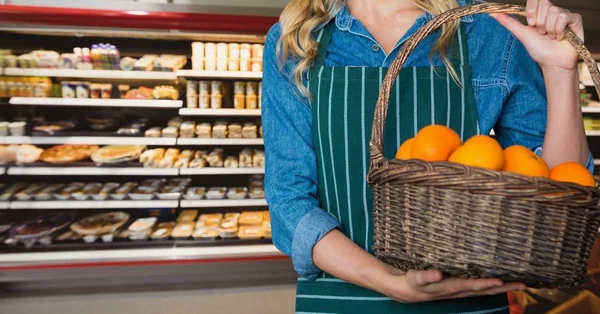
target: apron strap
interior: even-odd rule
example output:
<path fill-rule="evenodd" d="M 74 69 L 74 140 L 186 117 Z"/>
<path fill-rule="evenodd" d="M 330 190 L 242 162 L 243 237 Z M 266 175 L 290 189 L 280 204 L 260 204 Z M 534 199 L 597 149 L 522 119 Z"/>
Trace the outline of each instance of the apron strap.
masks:
<path fill-rule="evenodd" d="M 318 53 L 317 58 L 314 63 L 313 68 L 317 69 L 323 66 L 325 62 L 327 53 L 328 47 L 330 43 L 334 27 L 334 20 L 327 23 L 327 25 L 322 28 L 317 37 L 317 41 L 319 42 Z"/>

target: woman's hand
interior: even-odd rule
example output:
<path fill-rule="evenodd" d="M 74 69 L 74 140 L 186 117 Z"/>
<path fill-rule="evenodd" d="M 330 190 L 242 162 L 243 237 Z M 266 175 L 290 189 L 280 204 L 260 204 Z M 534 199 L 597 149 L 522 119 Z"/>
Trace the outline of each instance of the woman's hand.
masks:
<path fill-rule="evenodd" d="M 527 0 L 527 15 L 528 27 L 522 24 L 516 20 L 504 14 L 490 14 L 496 19 L 522 42 L 533 59 L 545 70 L 558 71 L 573 71 L 577 69 L 578 54 L 571 44 L 564 40 L 566 27 L 570 29 L 582 40 L 584 40 L 584 34 L 583 23 L 581 15 L 573 13 L 568 10 L 555 6 L 548 0 Z"/>
<path fill-rule="evenodd" d="M 405 274 L 395 273 L 392 269 L 386 278 L 382 278 L 380 292 L 400 302 L 407 303 L 412 303 L 425 302 L 446 299 L 450 299 L 500 294 L 516 290 L 525 290 L 526 286 L 521 283 L 512 283 L 504 284 L 501 280 L 495 279 L 460 279 L 454 278 L 444 279 L 441 272 L 435 270 L 427 271 L 410 271 Z"/>

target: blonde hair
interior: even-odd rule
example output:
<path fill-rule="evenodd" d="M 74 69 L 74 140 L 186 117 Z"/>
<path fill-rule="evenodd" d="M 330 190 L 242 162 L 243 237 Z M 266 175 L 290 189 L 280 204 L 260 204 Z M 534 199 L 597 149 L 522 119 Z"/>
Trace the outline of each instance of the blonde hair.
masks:
<path fill-rule="evenodd" d="M 280 15 L 281 35 L 277 49 L 277 54 L 282 63 L 291 58 L 297 59 L 298 62 L 293 71 L 295 82 L 300 92 L 305 96 L 310 97 L 310 93 L 304 84 L 302 78 L 305 72 L 313 65 L 318 53 L 318 42 L 311 36 L 313 31 L 320 25 L 333 19 L 344 6 L 344 0 L 291 0 Z M 455 80 L 457 76 L 446 54 L 460 25 L 460 21 L 454 21 L 443 26 L 442 33 L 434 47 L 432 53 L 439 53 Z M 413 0 L 417 7 L 433 15 L 439 14 L 459 6 L 456 0 Z"/>

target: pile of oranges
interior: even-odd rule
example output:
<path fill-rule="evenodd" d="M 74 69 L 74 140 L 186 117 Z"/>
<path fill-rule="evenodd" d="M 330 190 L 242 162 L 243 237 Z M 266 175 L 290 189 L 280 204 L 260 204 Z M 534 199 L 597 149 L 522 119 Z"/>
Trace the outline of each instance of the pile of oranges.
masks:
<path fill-rule="evenodd" d="M 565 163 L 550 169 L 544 160 L 526 147 L 517 145 L 503 149 L 497 141 L 489 136 L 479 135 L 472 137 L 463 144 L 458 134 L 450 128 L 440 125 L 431 125 L 420 130 L 417 136 L 406 141 L 401 145 L 397 153 L 396 158 L 401 160 L 418 159 L 429 162 L 447 161 L 455 163 L 497 171 L 505 171 L 535 177 L 546 177 L 557 181 L 575 183 L 585 186 L 596 187 L 595 179 L 584 166 L 574 162 Z"/>

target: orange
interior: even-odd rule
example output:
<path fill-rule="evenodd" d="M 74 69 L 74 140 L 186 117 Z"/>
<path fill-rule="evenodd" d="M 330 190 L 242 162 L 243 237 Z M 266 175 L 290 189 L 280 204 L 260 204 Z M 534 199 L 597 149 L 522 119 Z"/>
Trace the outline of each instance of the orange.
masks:
<path fill-rule="evenodd" d="M 450 156 L 449 161 L 451 162 L 498 171 L 503 169 L 504 165 L 504 153 L 502 148 L 496 140 L 488 136 L 482 135 L 472 137 L 468 140 Z"/>
<path fill-rule="evenodd" d="M 505 163 L 503 170 L 509 172 L 511 172 L 534 177 L 548 177 L 550 172 L 549 168 L 544 160 L 526 147 L 518 145 L 514 145 L 504 150 Z"/>
<path fill-rule="evenodd" d="M 411 138 L 407 140 L 400 146 L 396 155 L 396 159 L 402 160 L 406 160 L 411 158 L 411 153 L 413 145 L 415 141 L 415 138 Z"/>
<path fill-rule="evenodd" d="M 586 168 L 578 163 L 574 162 L 568 162 L 559 165 L 550 170 L 550 178 L 556 181 L 574 183 L 579 184 L 585 186 L 596 187 L 596 182 L 594 178 Z"/>
<path fill-rule="evenodd" d="M 451 154 L 461 146 L 461 139 L 457 133 L 448 127 L 440 125 L 430 125 L 420 130 L 416 137 L 411 150 L 411 158 L 419 159 L 430 162 L 437 161 L 447 161 Z"/>

